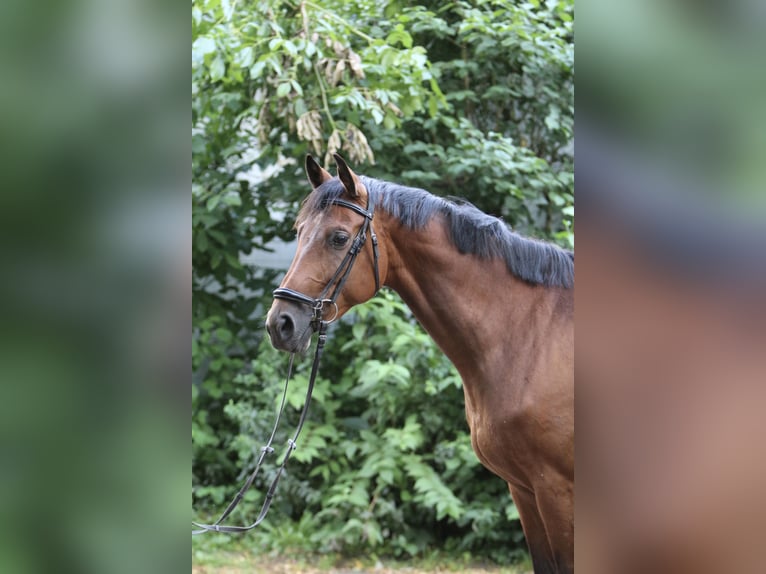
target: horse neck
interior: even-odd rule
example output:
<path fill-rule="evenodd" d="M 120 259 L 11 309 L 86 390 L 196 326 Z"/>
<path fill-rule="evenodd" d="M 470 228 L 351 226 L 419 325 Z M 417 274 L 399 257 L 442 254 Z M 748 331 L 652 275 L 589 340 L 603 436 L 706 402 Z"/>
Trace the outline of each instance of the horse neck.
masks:
<path fill-rule="evenodd" d="M 508 366 L 507 355 L 520 346 L 518 338 L 529 337 L 536 323 L 550 320 L 557 307 L 557 290 L 528 284 L 510 275 L 503 260 L 482 259 L 474 255 L 459 253 L 450 241 L 444 223 L 435 218 L 422 230 L 406 229 L 395 221 L 395 232 L 387 235 L 389 265 L 385 283 L 399 294 L 421 324 L 450 359 L 466 382 L 473 378 L 487 378 L 496 374 L 488 371 Z"/>

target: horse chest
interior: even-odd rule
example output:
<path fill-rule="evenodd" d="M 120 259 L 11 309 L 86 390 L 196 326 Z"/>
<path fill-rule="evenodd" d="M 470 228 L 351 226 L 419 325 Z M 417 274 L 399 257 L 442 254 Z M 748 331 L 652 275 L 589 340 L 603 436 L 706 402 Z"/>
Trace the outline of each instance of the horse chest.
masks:
<path fill-rule="evenodd" d="M 471 433 L 471 440 L 473 449 L 482 464 L 491 471 L 505 480 L 511 482 L 525 482 L 525 471 L 528 466 L 527 462 L 531 455 L 529 443 L 523 439 L 524 422 L 522 413 L 505 411 L 493 413 L 476 409 L 469 409 L 467 404 L 467 416 Z"/>

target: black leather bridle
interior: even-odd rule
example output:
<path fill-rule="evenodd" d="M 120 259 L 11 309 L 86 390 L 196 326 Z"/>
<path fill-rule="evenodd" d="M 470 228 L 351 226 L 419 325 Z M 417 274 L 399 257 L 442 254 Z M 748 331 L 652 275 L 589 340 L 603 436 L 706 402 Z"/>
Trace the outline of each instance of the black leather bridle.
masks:
<path fill-rule="evenodd" d="M 312 327 L 316 332 L 323 321 L 323 317 L 325 304 L 335 306 L 335 315 L 327 323 L 334 321 L 338 312 L 336 301 L 348 278 L 358 255 L 365 244 L 368 231 L 372 242 L 375 285 L 375 292 L 379 291 L 380 287 L 379 269 L 378 262 L 379 257 L 377 237 L 372 227 L 374 208 L 371 204 L 368 194 L 367 208 L 363 208 L 356 204 L 340 199 L 329 200 L 322 206 L 337 205 L 350 209 L 364 217 L 364 221 L 358 231 L 349 249 L 334 274 L 320 294 L 315 298 L 289 288 L 281 287 L 273 291 L 273 297 L 308 305 L 313 309 Z M 327 297 L 332 290 L 331 296 Z"/>
<path fill-rule="evenodd" d="M 267 442 L 262 448 L 255 469 L 249 476 L 237 494 L 217 521 L 211 524 L 192 523 L 197 529 L 192 531 L 193 536 L 210 531 L 230 533 L 239 533 L 248 531 L 258 526 L 265 518 L 271 505 L 277 486 L 289 459 L 296 446 L 296 441 L 305 423 L 323 349 L 327 338 L 326 331 L 329 324 L 337 318 L 338 311 L 336 301 L 347 280 L 356 259 L 364 245 L 369 231 L 373 249 L 373 258 L 376 293 L 380 288 L 378 261 L 379 257 L 377 238 L 372 227 L 373 209 L 368 195 L 367 209 L 356 204 L 340 199 L 331 200 L 322 206 L 335 205 L 347 208 L 363 216 L 364 220 L 350 247 L 333 276 L 318 297 L 314 298 L 289 288 L 281 287 L 273 291 L 273 297 L 308 305 L 312 308 L 313 314 L 311 326 L 319 335 L 303 408 L 294 434 L 288 441 L 288 446 L 277 472 L 270 485 L 258 516 L 252 524 L 245 526 L 233 526 L 221 524 L 234 510 L 252 485 L 267 454 L 273 453 L 274 449 L 271 445 L 277 430 L 285 404 L 286 395 L 293 368 L 294 353 L 291 354 L 281 402 L 274 426 Z M 323 318 L 325 304 L 335 305 L 335 315 L 327 322 Z M 327 297 L 332 289 L 332 294 Z"/>

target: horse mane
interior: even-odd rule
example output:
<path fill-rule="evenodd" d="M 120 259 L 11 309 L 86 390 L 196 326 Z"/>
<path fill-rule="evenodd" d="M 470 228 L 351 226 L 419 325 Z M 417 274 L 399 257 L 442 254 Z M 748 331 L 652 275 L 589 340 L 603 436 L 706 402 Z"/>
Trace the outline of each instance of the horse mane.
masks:
<path fill-rule="evenodd" d="M 574 280 L 574 252 L 563 249 L 554 244 L 524 237 L 512 231 L 508 225 L 498 218 L 486 214 L 468 202 L 438 197 L 422 189 L 408 187 L 363 176 L 359 176 L 366 188 L 375 208 L 380 208 L 399 220 L 406 227 L 414 230 L 421 229 L 434 217 L 439 215 L 445 218 L 452 244 L 462 254 L 473 254 L 483 259 L 500 258 L 505 261 L 508 271 L 513 275 L 531 284 L 552 287 L 572 288 Z M 345 189 L 336 177 L 315 189 L 304 201 L 297 220 L 298 225 L 311 214 L 321 212 L 329 202 L 340 197 Z"/>

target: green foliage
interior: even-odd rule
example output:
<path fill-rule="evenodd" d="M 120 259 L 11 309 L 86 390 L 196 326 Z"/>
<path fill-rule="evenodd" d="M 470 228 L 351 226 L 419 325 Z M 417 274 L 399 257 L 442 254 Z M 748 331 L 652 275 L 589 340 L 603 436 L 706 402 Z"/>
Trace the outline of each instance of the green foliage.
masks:
<path fill-rule="evenodd" d="M 192 146 L 193 282 L 192 393 L 193 503 L 202 513 L 220 510 L 252 466 L 272 425 L 288 360 L 264 339 L 263 321 L 279 272 L 243 263 L 243 256 L 294 236 L 292 226 L 300 201 L 309 190 L 301 165 L 307 151 L 327 161 L 332 151 L 340 151 L 360 172 L 470 200 L 484 210 L 502 217 L 522 232 L 572 245 L 573 195 L 573 2 L 527 2 L 489 1 L 442 3 L 278 1 L 192 0 Z M 373 551 L 401 556 L 421 555 L 430 548 L 475 553 L 505 563 L 523 551 L 521 528 L 505 484 L 480 466 L 469 443 L 460 378 L 395 294 L 385 292 L 349 313 L 334 329 L 324 357 L 308 421 L 264 528 L 252 538 L 262 548 L 291 546 L 313 551 Z M 285 428 L 296 421 L 306 389 L 308 361 L 301 361 L 288 393 Z M 272 464 L 246 498 L 237 519 L 246 522 L 257 512 Z M 284 446 L 288 430 L 282 431 L 276 443 Z"/>
<path fill-rule="evenodd" d="M 405 7 L 397 17 L 414 33 L 415 42 L 427 46 L 432 69 L 448 103 L 443 113 L 419 114 L 405 120 L 402 133 L 382 133 L 373 140 L 377 154 L 397 162 L 387 161 L 383 175 L 400 179 L 442 195 L 466 197 L 487 212 L 503 217 L 522 233 L 550 238 L 572 247 L 574 83 L 573 56 L 573 2 L 522 3 L 483 1 Z M 395 153 L 400 146 L 405 153 Z"/>
<path fill-rule="evenodd" d="M 352 552 L 381 547 L 397 556 L 412 556 L 439 544 L 460 552 L 468 550 L 506 562 L 520 542 L 520 527 L 505 484 L 480 466 L 471 448 L 465 421 L 462 392 L 457 373 L 394 293 L 385 291 L 369 303 L 351 312 L 332 334 L 332 345 L 341 351 L 328 357 L 314 393 L 311 413 L 267 522 L 280 544 L 289 543 L 307 550 Z M 275 414 L 281 383 L 274 372 L 274 365 L 285 364 L 284 357 L 264 342 L 250 373 L 238 377 L 237 382 L 253 391 L 249 395 L 227 405 L 226 413 L 242 429 L 231 444 L 243 466 L 253 464 Z M 307 383 L 309 360 L 299 365 L 290 389 L 284 430 L 276 438 L 283 446 L 289 434 L 286 427 L 296 422 Z M 253 492 L 238 518 L 245 521 L 254 515 L 263 499 Z M 198 499 L 214 498 L 215 492 L 200 486 L 193 491 Z M 267 473 L 258 485 L 262 493 L 271 475 Z M 289 517 L 291 527 L 280 526 Z M 323 376 L 328 372 L 335 374 L 332 380 Z"/>

